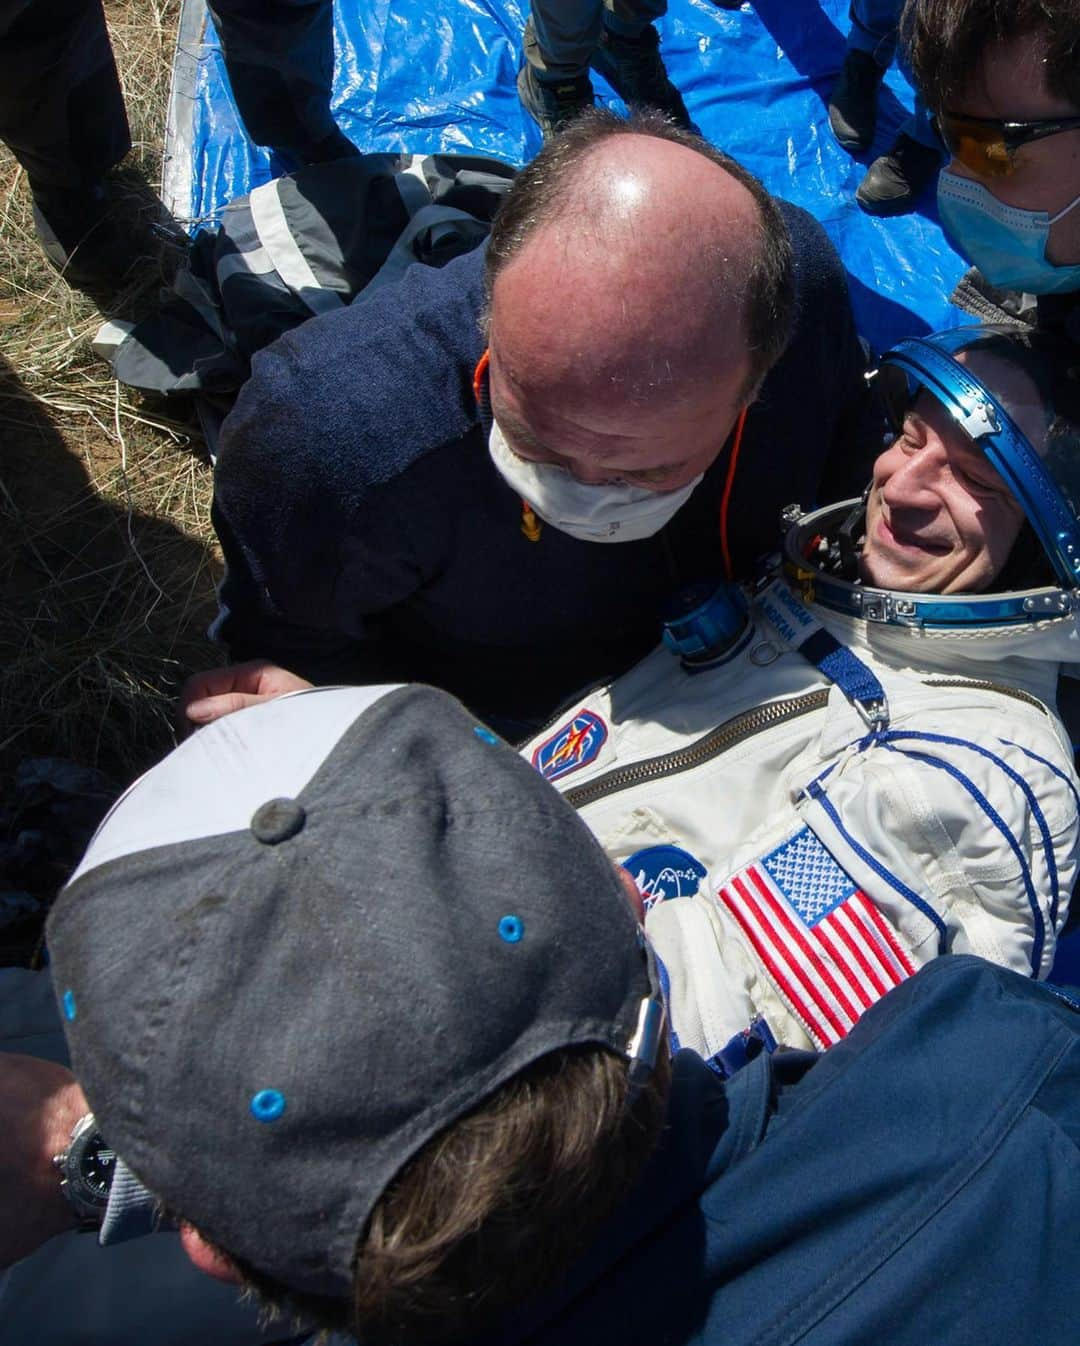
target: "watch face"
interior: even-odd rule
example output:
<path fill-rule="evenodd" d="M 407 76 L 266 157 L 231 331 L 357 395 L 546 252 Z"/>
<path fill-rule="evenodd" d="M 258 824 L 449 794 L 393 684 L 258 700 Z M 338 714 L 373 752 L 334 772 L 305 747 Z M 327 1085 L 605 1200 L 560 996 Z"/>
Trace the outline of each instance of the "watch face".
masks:
<path fill-rule="evenodd" d="M 108 1199 L 116 1161 L 116 1153 L 100 1135 L 96 1135 L 90 1142 L 83 1154 L 81 1165 L 81 1176 L 88 1191 L 104 1201 Z"/>

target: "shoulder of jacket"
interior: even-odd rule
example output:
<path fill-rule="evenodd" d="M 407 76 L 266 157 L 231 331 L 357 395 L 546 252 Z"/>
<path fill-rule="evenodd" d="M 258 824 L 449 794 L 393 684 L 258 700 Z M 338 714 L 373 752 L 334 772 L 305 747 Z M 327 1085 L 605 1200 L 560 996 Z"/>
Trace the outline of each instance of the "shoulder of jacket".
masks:
<path fill-rule="evenodd" d="M 356 488 L 388 483 L 425 455 L 468 439 L 479 426 L 471 389 L 473 370 L 483 345 L 479 331 L 478 260 L 470 255 L 473 265 L 455 284 L 451 263 L 439 273 L 419 265 L 411 270 L 432 274 L 406 278 L 342 312 L 314 319 L 262 351 L 253 362 L 252 375 L 223 426 L 218 475 L 223 482 L 235 471 L 247 474 L 255 470 L 291 481 L 308 474 L 323 484 L 335 482 L 350 495 Z M 440 309 L 439 296 L 450 297 Z"/>

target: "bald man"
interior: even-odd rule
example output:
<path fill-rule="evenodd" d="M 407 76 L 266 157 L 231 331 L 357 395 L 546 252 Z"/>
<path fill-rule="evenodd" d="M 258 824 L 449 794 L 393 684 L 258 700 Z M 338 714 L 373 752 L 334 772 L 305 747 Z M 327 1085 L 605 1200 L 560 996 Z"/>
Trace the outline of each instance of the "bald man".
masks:
<path fill-rule="evenodd" d="M 699 139 L 647 114 L 625 121 L 595 111 L 561 134 L 516 178 L 485 249 L 436 270 L 414 266 L 401 282 L 334 314 L 314 318 L 261 353 L 221 436 L 214 515 L 227 563 L 216 630 L 234 659 L 266 657 L 321 683 L 423 680 L 450 690 L 511 738 L 538 726 L 573 690 L 623 669 L 655 644 L 665 601 L 684 584 L 750 570 L 756 557 L 777 547 L 781 507 L 857 493 L 876 449 L 842 267 L 820 227 L 805 212 L 772 199 L 743 168 Z"/>

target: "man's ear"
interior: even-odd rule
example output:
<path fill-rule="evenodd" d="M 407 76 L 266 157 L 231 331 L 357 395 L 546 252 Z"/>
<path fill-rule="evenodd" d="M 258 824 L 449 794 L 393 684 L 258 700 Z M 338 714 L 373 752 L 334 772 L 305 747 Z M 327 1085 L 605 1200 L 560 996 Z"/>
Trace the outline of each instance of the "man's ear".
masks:
<path fill-rule="evenodd" d="M 241 1284 L 241 1276 L 230 1260 L 220 1251 L 204 1239 L 194 1227 L 187 1223 L 181 1223 L 180 1228 L 181 1245 L 188 1257 L 198 1269 L 215 1280 L 233 1284 Z"/>

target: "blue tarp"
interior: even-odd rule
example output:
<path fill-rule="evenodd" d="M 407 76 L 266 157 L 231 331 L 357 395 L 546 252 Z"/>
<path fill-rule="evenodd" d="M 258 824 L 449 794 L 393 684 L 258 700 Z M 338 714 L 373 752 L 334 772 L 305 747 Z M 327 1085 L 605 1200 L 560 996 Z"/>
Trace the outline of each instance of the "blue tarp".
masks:
<path fill-rule="evenodd" d="M 854 204 L 854 193 L 869 160 L 889 147 L 912 102 L 911 90 L 899 69 L 890 70 L 882 96 L 877 137 L 870 153 L 856 160 L 838 146 L 828 127 L 825 100 L 842 59 L 848 22 L 846 0 L 755 0 L 734 12 L 717 9 L 707 0 L 671 0 L 670 12 L 660 25 L 665 62 L 706 138 L 743 161 L 775 193 L 807 208 L 824 224 L 848 267 L 859 328 L 879 351 L 900 337 L 963 321 L 945 300 L 965 266 L 942 237 L 932 199 L 912 216 L 882 222 L 868 217 Z M 539 132 L 518 104 L 515 84 L 526 5 L 513 0 L 347 0 L 337 6 L 334 113 L 343 131 L 364 151 L 477 152 L 519 165 L 539 149 Z M 227 201 L 274 175 L 269 155 L 248 142 L 235 112 L 212 26 L 208 26 L 195 73 L 190 217 L 209 220 Z M 600 78 L 594 77 L 599 97 L 623 109 Z"/>

